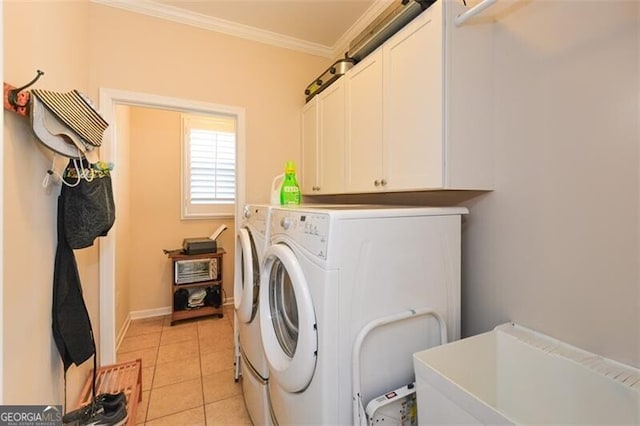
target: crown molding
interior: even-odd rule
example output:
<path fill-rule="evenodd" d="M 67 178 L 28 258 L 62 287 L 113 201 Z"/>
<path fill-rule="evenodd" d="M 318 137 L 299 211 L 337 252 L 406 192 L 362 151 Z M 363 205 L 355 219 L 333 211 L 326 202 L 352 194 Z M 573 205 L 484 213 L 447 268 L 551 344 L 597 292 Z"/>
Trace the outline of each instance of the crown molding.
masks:
<path fill-rule="evenodd" d="M 182 9 L 146 0 L 125 1 L 121 0 L 89 0 L 94 3 L 121 9 L 136 13 L 142 14 L 218 32 L 279 47 L 286 48 L 309 54 L 330 58 L 335 57 L 335 49 L 321 44 L 310 42 L 245 25 L 193 12 L 188 12 Z"/>

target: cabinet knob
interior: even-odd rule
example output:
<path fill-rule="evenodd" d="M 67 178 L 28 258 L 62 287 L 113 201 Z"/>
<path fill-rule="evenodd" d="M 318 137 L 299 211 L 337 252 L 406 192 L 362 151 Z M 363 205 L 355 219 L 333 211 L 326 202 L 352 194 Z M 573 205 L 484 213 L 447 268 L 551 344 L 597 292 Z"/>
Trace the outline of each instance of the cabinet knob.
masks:
<path fill-rule="evenodd" d="M 387 185 L 387 181 L 384 179 L 382 179 L 380 183 L 381 183 L 381 186 L 385 186 Z"/>
<path fill-rule="evenodd" d="M 380 186 L 380 182 L 379 180 L 375 180 L 374 182 L 374 186 L 378 187 Z"/>
<path fill-rule="evenodd" d="M 318 186 L 316 186 L 312 189 L 315 191 L 320 191 L 320 187 Z"/>

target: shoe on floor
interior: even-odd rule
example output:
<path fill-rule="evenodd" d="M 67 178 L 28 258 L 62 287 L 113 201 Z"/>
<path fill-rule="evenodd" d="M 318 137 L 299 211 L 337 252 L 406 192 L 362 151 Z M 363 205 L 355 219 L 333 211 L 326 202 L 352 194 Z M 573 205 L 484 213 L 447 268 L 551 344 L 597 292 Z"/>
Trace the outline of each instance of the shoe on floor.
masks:
<path fill-rule="evenodd" d="M 63 416 L 63 424 L 66 426 L 121 426 L 125 424 L 128 418 L 126 407 L 126 403 L 123 402 L 119 404 L 111 407 L 97 404 L 93 404 L 85 408 L 76 418 L 69 422 L 65 422 L 65 418 Z"/>
<path fill-rule="evenodd" d="M 97 410 L 100 406 L 104 407 L 106 411 L 111 411 L 117 408 L 121 404 L 126 404 L 126 398 L 124 392 L 120 392 L 116 394 L 105 393 L 100 394 L 94 398 L 94 401 L 75 410 L 67 413 L 63 417 L 63 425 L 72 424 L 82 418 L 90 415 L 90 410 Z"/>

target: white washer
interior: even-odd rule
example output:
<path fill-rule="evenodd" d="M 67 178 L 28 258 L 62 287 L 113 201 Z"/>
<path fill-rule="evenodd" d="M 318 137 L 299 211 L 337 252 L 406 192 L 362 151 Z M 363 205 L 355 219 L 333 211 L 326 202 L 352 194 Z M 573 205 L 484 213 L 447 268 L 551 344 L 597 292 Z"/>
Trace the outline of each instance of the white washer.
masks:
<path fill-rule="evenodd" d="M 362 328 L 373 320 L 412 309 L 431 308 L 446 320 L 449 341 L 460 338 L 460 286 L 461 216 L 469 211 L 464 208 L 391 208 L 387 206 L 273 208 L 271 212 L 271 244 L 265 254 L 260 289 L 260 318 L 262 341 L 270 372 L 268 385 L 271 416 L 280 424 L 350 424 L 352 420 L 352 353 L 355 338 Z M 366 404 L 373 398 L 414 381 L 412 354 L 440 343 L 440 325 L 434 317 L 420 317 L 382 327 L 370 333 L 363 343 L 360 357 L 362 401 Z"/>
<path fill-rule="evenodd" d="M 267 392 L 267 386 L 269 369 L 262 349 L 259 316 L 259 290 L 261 267 L 265 250 L 269 242 L 269 225 L 270 207 L 265 205 L 246 205 L 243 212 L 244 220 L 237 233 L 236 270 L 234 285 L 235 324 L 237 337 L 236 342 L 238 346 L 236 363 L 240 362 L 240 369 L 243 379 L 242 386 L 246 406 L 253 423 L 262 425 L 269 424 L 269 408 Z"/>

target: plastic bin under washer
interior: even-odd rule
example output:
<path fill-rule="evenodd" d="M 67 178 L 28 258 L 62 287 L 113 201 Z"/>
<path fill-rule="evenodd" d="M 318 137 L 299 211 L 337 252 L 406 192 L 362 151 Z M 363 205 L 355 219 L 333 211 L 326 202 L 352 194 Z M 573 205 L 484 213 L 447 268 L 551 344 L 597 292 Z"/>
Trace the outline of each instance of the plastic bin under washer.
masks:
<path fill-rule="evenodd" d="M 414 382 L 369 400 L 364 410 L 362 399 L 360 367 L 360 356 L 363 342 L 374 329 L 390 324 L 422 316 L 429 316 L 435 318 L 439 324 L 440 332 L 440 345 L 447 343 L 447 327 L 443 317 L 434 310 L 427 307 L 417 309 L 412 309 L 376 319 L 370 322 L 361 329 L 356 338 L 352 355 L 353 421 L 353 426 L 372 426 L 380 424 L 399 426 L 418 426 L 417 409 L 417 401 Z"/>
<path fill-rule="evenodd" d="M 411 383 L 403 387 L 387 393 L 370 401 L 367 405 L 366 410 L 367 421 L 369 425 L 378 425 L 417 426 L 417 409 L 415 387 L 415 383 Z"/>

